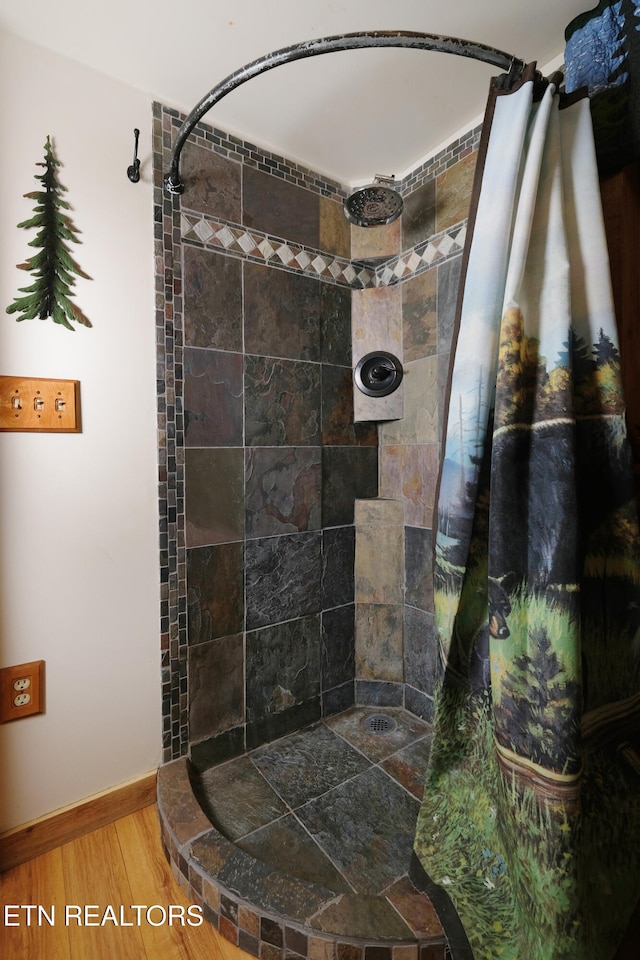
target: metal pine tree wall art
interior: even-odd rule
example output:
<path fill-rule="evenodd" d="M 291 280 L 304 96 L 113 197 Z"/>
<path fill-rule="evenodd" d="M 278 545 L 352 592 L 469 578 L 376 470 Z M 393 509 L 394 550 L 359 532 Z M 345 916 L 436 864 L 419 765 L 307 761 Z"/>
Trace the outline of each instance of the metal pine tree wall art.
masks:
<path fill-rule="evenodd" d="M 36 200 L 32 217 L 18 224 L 18 228 L 35 228 L 39 231 L 28 246 L 39 248 L 36 254 L 23 263 L 17 264 L 18 269 L 29 271 L 35 279 L 31 285 L 18 289 L 26 296 L 18 297 L 7 309 L 7 313 L 17 313 L 16 321 L 36 318 L 45 319 L 49 318 L 70 330 L 75 331 L 74 322 L 90 328 L 91 322 L 71 299 L 76 276 L 91 279 L 71 257 L 67 246 L 68 242 L 81 243 L 76 235 L 78 231 L 64 211 L 69 209 L 69 205 L 60 195 L 67 190 L 58 180 L 56 170 L 62 163 L 55 158 L 49 135 L 44 146 L 44 162 L 36 164 L 44 168 L 44 173 L 35 175 L 35 179 L 40 181 L 41 187 L 24 195 L 28 199 Z"/>

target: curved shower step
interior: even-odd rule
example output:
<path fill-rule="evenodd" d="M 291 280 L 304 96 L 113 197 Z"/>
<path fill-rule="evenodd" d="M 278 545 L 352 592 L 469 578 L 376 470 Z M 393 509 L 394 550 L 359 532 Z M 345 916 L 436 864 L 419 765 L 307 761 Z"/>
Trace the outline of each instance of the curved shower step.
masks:
<path fill-rule="evenodd" d="M 449 956 L 444 933 L 430 898 L 405 875 L 393 881 L 381 894 L 356 893 L 348 884 L 324 873 L 321 884 L 310 879 L 314 867 L 307 865 L 307 877 L 293 875 L 291 864 L 269 862 L 252 855 L 214 828 L 196 798 L 190 777 L 189 760 L 182 758 L 160 767 L 158 782 L 158 801 L 164 849 L 175 875 L 190 900 L 202 905 L 205 918 L 229 941 L 263 960 L 402 960 L 444 960 Z"/>

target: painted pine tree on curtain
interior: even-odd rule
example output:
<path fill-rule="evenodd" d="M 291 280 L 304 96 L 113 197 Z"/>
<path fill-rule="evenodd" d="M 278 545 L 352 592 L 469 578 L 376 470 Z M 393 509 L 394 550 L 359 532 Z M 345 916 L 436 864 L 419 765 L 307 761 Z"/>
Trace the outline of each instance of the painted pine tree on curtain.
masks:
<path fill-rule="evenodd" d="M 620 381 L 620 368 L 588 100 L 569 101 L 531 71 L 514 92 L 491 95 L 483 133 L 455 355 L 439 497 L 435 565 L 435 610 L 441 666 L 432 752 L 414 850 L 432 880 L 447 891 L 463 922 L 475 960 L 610 960 L 640 892 L 640 575 L 637 519 Z"/>

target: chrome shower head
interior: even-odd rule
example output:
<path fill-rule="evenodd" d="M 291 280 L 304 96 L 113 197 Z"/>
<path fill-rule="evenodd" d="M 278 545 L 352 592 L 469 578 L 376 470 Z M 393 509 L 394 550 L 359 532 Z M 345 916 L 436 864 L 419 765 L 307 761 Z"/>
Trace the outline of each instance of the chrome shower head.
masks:
<path fill-rule="evenodd" d="M 403 200 L 399 193 L 389 185 L 394 183 L 394 177 L 386 177 L 376 176 L 375 181 L 368 185 L 359 188 L 343 201 L 343 205 L 346 218 L 353 224 L 363 227 L 377 226 L 391 223 L 399 217 L 403 208 Z"/>

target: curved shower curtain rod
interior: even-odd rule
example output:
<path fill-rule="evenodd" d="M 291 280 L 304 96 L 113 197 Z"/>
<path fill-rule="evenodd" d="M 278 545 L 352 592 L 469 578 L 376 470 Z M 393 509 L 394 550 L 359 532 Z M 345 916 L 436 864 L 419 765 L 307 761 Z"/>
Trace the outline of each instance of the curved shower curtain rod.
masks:
<path fill-rule="evenodd" d="M 248 80 L 282 64 L 336 51 L 375 47 L 396 47 L 426 50 L 451 54 L 483 61 L 507 71 L 507 85 L 511 85 L 520 75 L 525 66 L 525 62 L 509 54 L 486 45 L 458 38 L 408 31 L 373 31 L 358 33 L 352 33 L 305 41 L 268 54 L 240 68 L 214 87 L 199 102 L 187 117 L 180 128 L 173 146 L 169 173 L 164 178 L 165 189 L 171 194 L 181 194 L 185 187 L 179 171 L 180 154 L 184 143 L 196 125 L 208 111 L 226 95 Z"/>

